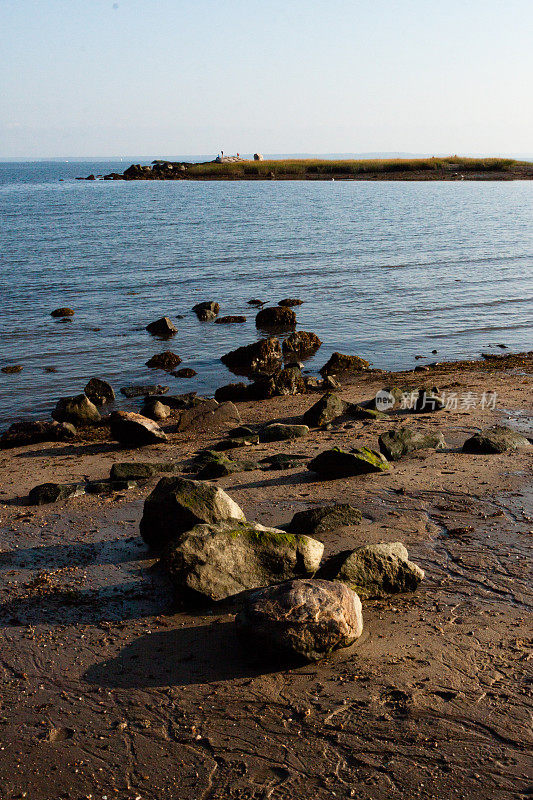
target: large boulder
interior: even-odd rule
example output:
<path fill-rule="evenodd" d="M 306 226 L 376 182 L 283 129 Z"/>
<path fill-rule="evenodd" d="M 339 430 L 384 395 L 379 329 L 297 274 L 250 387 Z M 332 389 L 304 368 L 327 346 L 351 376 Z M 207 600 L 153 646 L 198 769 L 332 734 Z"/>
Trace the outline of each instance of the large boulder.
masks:
<path fill-rule="evenodd" d="M 294 658 L 316 661 L 328 655 L 334 650 L 350 646 L 362 633 L 363 623 L 361 602 L 357 594 L 343 584 L 317 579 L 298 579 L 250 592 L 244 599 L 243 606 L 236 618 L 236 623 L 240 631 L 257 651 L 284 658 Z"/>
<path fill-rule="evenodd" d="M 331 374 L 335 374 L 347 372 L 358 372 L 366 370 L 370 367 L 369 362 L 357 356 L 342 354 L 338 352 L 334 352 L 324 366 L 320 369 L 320 373 L 324 376 Z"/>
<path fill-rule="evenodd" d="M 338 448 L 334 448 L 321 453 L 309 462 L 308 469 L 325 478 L 332 478 L 347 477 L 370 473 L 383 472 L 389 469 L 389 465 L 385 457 L 379 453 L 367 448 L 357 449 L 351 452 L 347 452 Z"/>
<path fill-rule="evenodd" d="M 443 449 L 446 445 L 443 434 L 439 432 L 434 433 L 424 434 L 406 426 L 398 429 L 389 431 L 383 434 L 379 438 L 379 446 L 380 450 L 388 460 L 395 461 L 416 450 L 425 449 Z"/>
<path fill-rule="evenodd" d="M 254 382 L 249 388 L 250 395 L 256 399 L 268 399 L 275 396 L 290 396 L 305 393 L 307 389 L 305 381 L 300 368 L 295 366 L 288 366 L 270 376 L 264 376 L 257 379 Z"/>
<path fill-rule="evenodd" d="M 214 301 L 205 301 L 197 304 L 192 309 L 200 321 L 208 321 L 216 319 L 219 313 L 220 307 L 218 303 Z"/>
<path fill-rule="evenodd" d="M 294 515 L 290 523 L 286 526 L 286 530 L 293 533 L 305 533 L 308 535 L 319 536 L 341 527 L 358 525 L 361 521 L 362 517 L 361 511 L 348 504 L 336 504 L 334 505 L 317 507 L 298 512 Z"/>
<path fill-rule="evenodd" d="M 76 429 L 71 423 L 61 423 L 44 420 L 22 420 L 11 425 L 0 437 L 0 449 L 5 449 L 50 441 L 68 441 L 76 438 Z"/>
<path fill-rule="evenodd" d="M 163 317 L 145 326 L 146 330 L 153 335 L 164 338 L 168 338 L 174 335 L 178 330 L 168 317 Z"/>
<path fill-rule="evenodd" d="M 100 422 L 101 416 L 96 406 L 88 398 L 85 394 L 80 394 L 75 396 L 60 398 L 55 408 L 52 413 L 52 418 L 59 422 L 67 422 L 77 426 L 82 426 L 89 425 Z"/>
<path fill-rule="evenodd" d="M 320 427 L 331 422 L 344 414 L 349 405 L 344 401 L 335 393 L 328 392 L 304 413 L 303 418 L 304 422 L 311 427 Z"/>
<path fill-rule="evenodd" d="M 296 315 L 291 308 L 280 306 L 262 308 L 256 316 L 256 327 L 266 330 L 275 330 L 280 331 L 291 330 L 295 328 L 297 323 Z"/>
<path fill-rule="evenodd" d="M 230 520 L 245 521 L 244 512 L 223 490 L 208 483 L 176 477 L 165 477 L 160 480 L 145 502 L 143 515 L 140 525 L 141 536 L 151 548 L 159 549 L 200 523 L 208 523 L 212 524 Z"/>
<path fill-rule="evenodd" d="M 292 333 L 283 340 L 282 348 L 285 358 L 294 357 L 303 358 L 311 355 L 317 351 L 321 346 L 322 342 L 317 335 L 311 332 L 303 331 L 298 331 Z"/>
<path fill-rule="evenodd" d="M 295 439 L 305 436 L 311 431 L 307 425 L 276 423 L 272 423 L 261 429 L 259 436 L 260 442 L 272 442 Z"/>
<path fill-rule="evenodd" d="M 168 545 L 165 560 L 172 582 L 178 587 L 190 589 L 213 600 L 220 600 L 246 590 L 281 582 L 295 577 L 315 574 L 319 566 L 323 551 L 323 544 L 306 536 L 297 536 L 254 523 L 234 521 L 211 524 L 199 524 Z"/>
<path fill-rule="evenodd" d="M 531 442 L 527 438 L 508 427 L 497 425 L 477 433 L 465 441 L 462 448 L 463 452 L 477 454 L 495 454 L 525 448 L 531 448 Z"/>
<path fill-rule="evenodd" d="M 110 425 L 111 436 L 124 445 L 128 447 L 135 447 L 158 443 L 167 441 L 167 436 L 154 421 L 134 412 L 115 411 L 111 416 Z"/>
<path fill-rule="evenodd" d="M 279 340 L 273 336 L 241 347 L 222 356 L 221 361 L 233 372 L 238 375 L 251 376 L 259 374 L 267 374 L 278 371 L 282 365 L 282 350 Z"/>
<path fill-rule="evenodd" d="M 344 583 L 357 592 L 362 599 L 378 597 L 384 597 L 390 594 L 414 591 L 424 577 L 424 571 L 414 563 L 409 560 L 407 548 L 400 542 L 366 545 L 346 554 L 333 578 Z"/>
<path fill-rule="evenodd" d="M 88 382 L 84 389 L 84 393 L 92 403 L 98 406 L 114 402 L 115 398 L 115 393 L 111 385 L 106 381 L 93 376 Z"/>
<path fill-rule="evenodd" d="M 182 359 L 176 354 L 169 350 L 156 354 L 147 361 L 146 364 L 149 368 L 155 368 L 164 370 L 168 372 L 173 370 L 181 363 Z"/>

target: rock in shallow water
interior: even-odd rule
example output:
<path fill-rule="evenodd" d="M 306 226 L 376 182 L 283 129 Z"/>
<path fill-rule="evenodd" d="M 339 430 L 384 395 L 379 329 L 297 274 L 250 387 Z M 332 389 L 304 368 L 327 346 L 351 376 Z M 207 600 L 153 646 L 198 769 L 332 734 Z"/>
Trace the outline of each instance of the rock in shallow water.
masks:
<path fill-rule="evenodd" d="M 115 393 L 111 385 L 107 381 L 94 377 L 90 379 L 85 387 L 84 392 L 91 402 L 98 406 L 114 402 L 115 398 Z"/>
<path fill-rule="evenodd" d="M 345 372 L 360 372 L 368 369 L 370 365 L 367 361 L 357 356 L 342 354 L 338 352 L 334 352 L 326 364 L 319 370 L 323 376 Z"/>
<path fill-rule="evenodd" d="M 508 427 L 497 425 L 481 431 L 465 441 L 462 448 L 463 452 L 475 454 L 495 454 L 507 451 L 525 448 L 531 448 L 531 443 L 527 438 Z"/>
<path fill-rule="evenodd" d="M 165 563 L 175 586 L 192 590 L 212 600 L 218 601 L 246 590 L 280 582 L 301 575 L 312 575 L 318 569 L 324 548 L 323 544 L 307 536 L 298 536 L 254 523 L 235 521 L 197 525 L 170 544 L 164 556 Z"/>
<path fill-rule="evenodd" d="M 279 340 L 273 336 L 241 347 L 222 356 L 221 360 L 234 374 L 249 376 L 261 373 L 268 374 L 279 370 L 282 365 L 282 350 Z"/>
<path fill-rule="evenodd" d="M 295 329 L 297 322 L 296 315 L 291 308 L 280 306 L 264 308 L 257 313 L 256 320 L 256 327 L 268 330 L 276 330 L 281 331 Z"/>
<path fill-rule="evenodd" d="M 228 520 L 245 520 L 244 513 L 226 492 L 212 484 L 177 477 L 173 478 L 168 477 L 160 480 L 145 502 L 143 515 L 140 525 L 140 532 L 143 539 L 151 548 L 159 549 L 200 523 L 216 523 Z"/>
<path fill-rule="evenodd" d="M 163 317 L 145 326 L 146 330 L 153 335 L 165 338 L 172 336 L 177 332 L 177 328 L 168 317 Z"/>
<path fill-rule="evenodd" d="M 169 350 L 156 354 L 147 361 L 146 364 L 149 368 L 160 369 L 169 372 L 176 368 L 181 363 L 182 359 L 176 354 Z"/>
<path fill-rule="evenodd" d="M 360 600 L 356 593 L 342 584 L 318 579 L 299 579 L 251 592 L 244 598 L 243 607 L 235 619 L 240 632 L 253 647 L 272 656 L 304 659 L 308 661 L 316 661 L 326 656 L 336 649 L 348 647 L 361 635 L 363 628 L 362 608 Z"/>
<path fill-rule="evenodd" d="M 298 331 L 292 333 L 283 340 L 282 347 L 283 353 L 285 357 L 294 356 L 299 358 L 311 355 L 319 349 L 322 343 L 318 336 L 312 332 L 302 331 Z"/>
<path fill-rule="evenodd" d="M 94 424 L 100 422 L 101 416 L 97 408 L 88 398 L 85 394 L 75 396 L 60 398 L 52 414 L 52 418 L 59 422 L 67 422 L 79 426 Z"/>

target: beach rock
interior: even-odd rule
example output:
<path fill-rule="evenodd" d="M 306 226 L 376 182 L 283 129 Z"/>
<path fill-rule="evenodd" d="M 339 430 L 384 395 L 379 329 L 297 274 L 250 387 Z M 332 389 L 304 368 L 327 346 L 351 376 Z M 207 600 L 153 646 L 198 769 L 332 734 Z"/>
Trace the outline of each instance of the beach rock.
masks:
<path fill-rule="evenodd" d="M 176 423 L 175 430 L 181 432 L 187 431 L 204 432 L 219 430 L 220 428 L 234 426 L 241 422 L 241 417 L 235 405 L 230 401 L 218 404 L 218 402 L 213 400 L 207 400 L 190 408 L 180 411 L 176 419 Z"/>
<path fill-rule="evenodd" d="M 349 647 L 363 632 L 362 604 L 356 593 L 343 584 L 317 579 L 299 579 L 250 592 L 245 596 L 242 608 L 235 619 L 238 629 L 246 638 L 246 643 L 251 643 L 255 651 L 282 658 L 301 659 L 312 662 L 322 659 L 336 649 Z"/>
<path fill-rule="evenodd" d="M 176 377 L 183 378 L 190 378 L 195 377 L 198 373 L 194 369 L 190 368 L 183 368 L 174 371 L 170 373 Z"/>
<path fill-rule="evenodd" d="M 282 366 L 282 350 L 279 340 L 273 336 L 241 347 L 222 356 L 221 360 L 234 374 L 250 376 L 248 375 L 267 374 L 280 370 Z"/>
<path fill-rule="evenodd" d="M 246 322 L 246 316 L 238 315 L 229 315 L 216 319 L 216 324 L 223 324 L 242 323 Z"/>
<path fill-rule="evenodd" d="M 141 415 L 155 421 L 167 419 L 170 415 L 171 411 L 170 406 L 167 405 L 158 400 L 154 400 L 150 398 L 146 398 L 145 402 L 141 410 Z"/>
<path fill-rule="evenodd" d="M 298 331 L 290 334 L 282 343 L 282 350 L 285 358 L 294 356 L 300 358 L 311 355 L 317 351 L 321 346 L 322 342 L 316 334 L 306 331 Z"/>
<path fill-rule="evenodd" d="M 429 413 L 442 410 L 445 408 L 445 403 L 439 395 L 437 390 L 420 389 L 413 408 L 412 410 L 416 413 Z"/>
<path fill-rule="evenodd" d="M 204 301 L 195 305 L 192 310 L 200 321 L 210 321 L 216 319 L 219 313 L 220 307 L 218 303 L 213 301 Z"/>
<path fill-rule="evenodd" d="M 305 393 L 307 388 L 300 368 L 295 366 L 286 366 L 286 367 L 270 376 L 264 376 L 257 378 L 249 388 L 249 392 L 250 396 L 256 399 L 268 399 L 275 396 L 290 396 Z"/>
<path fill-rule="evenodd" d="M 251 433 L 239 437 L 235 436 L 231 436 L 228 438 L 220 441 L 213 445 L 212 449 L 216 451 L 225 451 L 242 447 L 251 446 L 255 445 L 259 443 L 259 435 L 255 433 Z"/>
<path fill-rule="evenodd" d="M 382 412 L 389 411 L 402 404 L 406 393 L 398 387 L 384 387 L 378 391 L 374 397 L 367 401 L 361 402 L 359 405 L 367 409 L 375 409 Z"/>
<path fill-rule="evenodd" d="M 424 434 L 408 427 L 402 427 L 398 429 L 389 431 L 383 434 L 379 438 L 379 449 L 388 460 L 395 461 L 416 450 L 425 449 L 443 449 L 446 445 L 443 434 L 439 432 L 436 433 Z"/>
<path fill-rule="evenodd" d="M 424 571 L 414 563 L 409 560 L 407 548 L 400 542 L 367 545 L 359 548 L 347 554 L 333 580 L 344 583 L 357 592 L 362 599 L 381 597 L 396 593 L 414 591 L 424 577 Z"/>
<path fill-rule="evenodd" d="M 346 412 L 351 418 L 362 420 L 385 420 L 390 419 L 389 415 L 376 409 L 364 407 L 363 405 L 350 403 L 347 408 Z"/>
<path fill-rule="evenodd" d="M 128 447 L 134 447 L 143 446 L 155 443 L 166 442 L 168 438 L 155 422 L 135 412 L 131 412 L 115 411 L 111 416 L 111 423 L 110 428 L 111 436 L 124 445 Z"/>
<path fill-rule="evenodd" d="M 85 493 L 85 489 L 83 485 L 79 484 L 69 484 L 45 483 L 35 487 L 29 492 L 28 501 L 30 505 L 41 505 L 53 503 L 59 500 L 64 500 L 73 497 L 79 496 Z"/>
<path fill-rule="evenodd" d="M 529 439 L 510 428 L 505 426 L 496 425 L 481 431 L 465 441 L 462 448 L 463 452 L 475 454 L 495 454 L 525 448 L 531 448 L 532 446 Z"/>
<path fill-rule="evenodd" d="M 72 424 L 65 422 L 60 423 L 55 421 L 26 420 L 22 420 L 11 425 L 0 437 L 0 449 L 5 449 L 50 441 L 69 441 L 75 439 L 77 434 L 76 429 Z"/>
<path fill-rule="evenodd" d="M 5 374 L 16 374 L 20 373 L 23 369 L 23 365 L 8 365 L 1 368 L 1 372 Z"/>
<path fill-rule="evenodd" d="M 168 350 L 161 353 L 156 354 L 145 363 L 147 367 L 161 369 L 169 372 L 176 368 L 181 363 L 182 359 L 172 351 Z"/>
<path fill-rule="evenodd" d="M 304 423 L 311 427 L 320 427 L 332 421 L 341 416 L 345 413 L 348 404 L 340 398 L 337 394 L 328 392 L 304 413 L 303 417 Z"/>
<path fill-rule="evenodd" d="M 99 406 L 114 402 L 115 398 L 115 392 L 109 383 L 96 377 L 90 379 L 85 387 L 84 392 L 91 402 L 97 406 Z"/>
<path fill-rule="evenodd" d="M 275 470 L 283 470 L 301 467 L 307 456 L 291 455 L 280 453 L 261 459 L 261 463 L 268 465 L 262 469 Z"/>
<path fill-rule="evenodd" d="M 232 383 L 219 387 L 215 392 L 214 398 L 219 402 L 230 401 L 235 402 L 249 400 L 250 398 L 250 385 L 242 382 L 237 383 Z"/>
<path fill-rule="evenodd" d="M 274 423 L 268 425 L 261 430 L 259 437 L 261 443 L 289 440 L 306 436 L 311 431 L 307 425 Z"/>
<path fill-rule="evenodd" d="M 286 530 L 293 533 L 305 533 L 312 536 L 319 536 L 341 527 L 358 525 L 361 521 L 362 517 L 361 511 L 348 504 L 334 504 L 336 505 L 322 506 L 312 508 L 299 512 L 294 515 L 290 523 L 286 526 Z"/>
<path fill-rule="evenodd" d="M 326 375 L 322 381 L 322 388 L 328 391 L 332 391 L 334 392 L 341 389 L 341 383 L 332 375 Z"/>
<path fill-rule="evenodd" d="M 211 484 L 178 477 L 165 477 L 160 480 L 145 502 L 143 515 L 140 525 L 140 532 L 143 539 L 151 548 L 159 549 L 201 523 L 213 524 L 229 520 L 245 522 L 244 513 L 226 492 Z"/>
<path fill-rule="evenodd" d="M 268 585 L 299 576 L 312 575 L 318 569 L 324 548 L 323 544 L 307 536 L 298 536 L 254 523 L 232 521 L 196 525 L 170 544 L 165 555 L 165 561 L 171 579 L 175 586 L 192 590 L 212 600 L 218 601 L 246 590 Z"/>
<path fill-rule="evenodd" d="M 383 472 L 389 469 L 389 464 L 383 455 L 367 448 L 357 449 L 349 452 L 334 448 L 321 453 L 309 462 L 308 469 L 318 474 L 324 478 L 334 478 L 355 476 L 368 473 Z"/>
<path fill-rule="evenodd" d="M 51 316 L 55 318 L 61 318 L 72 317 L 75 312 L 71 308 L 65 307 L 60 308 L 56 309 L 51 312 Z"/>
<path fill-rule="evenodd" d="M 357 356 L 345 355 L 338 352 L 334 352 L 326 364 L 320 369 L 320 373 L 324 376 L 331 374 L 336 374 L 346 372 L 358 372 L 366 370 L 370 367 L 369 362 Z"/>
<path fill-rule="evenodd" d="M 171 462 L 120 462 L 112 465 L 110 472 L 110 479 L 113 481 L 125 481 L 147 479 L 163 473 L 173 472 L 176 466 Z"/>
<path fill-rule="evenodd" d="M 278 306 L 267 307 L 258 312 L 256 319 L 256 327 L 268 330 L 290 330 L 296 327 L 297 321 L 294 311 L 290 308 Z"/>
<path fill-rule="evenodd" d="M 163 317 L 146 326 L 146 330 L 153 335 L 164 338 L 168 338 L 174 335 L 178 330 L 168 317 Z"/>
<path fill-rule="evenodd" d="M 255 468 L 255 464 L 249 462 L 245 462 L 230 458 L 222 453 L 214 450 L 207 450 L 195 459 L 196 477 L 199 480 L 211 480 L 226 476 L 235 473 L 249 470 Z"/>
<path fill-rule="evenodd" d="M 176 410 L 187 409 L 206 402 L 206 398 L 199 397 L 195 391 L 194 391 L 176 395 L 162 395 L 154 394 L 150 395 L 150 400 L 154 402 L 158 401 L 169 406 L 171 408 Z M 217 405 L 214 402 L 213 407 Z"/>
<path fill-rule="evenodd" d="M 121 394 L 130 399 L 141 396 L 161 395 L 169 391 L 169 387 L 158 385 L 141 385 L 137 386 L 122 387 L 120 390 Z"/>
<path fill-rule="evenodd" d="M 59 422 L 68 422 L 78 426 L 84 426 L 100 422 L 101 416 L 97 408 L 88 398 L 85 394 L 80 394 L 75 396 L 60 398 L 57 403 L 55 408 L 52 413 L 52 418 Z"/>
<path fill-rule="evenodd" d="M 304 301 L 294 298 L 286 298 L 279 301 L 277 305 L 284 307 L 294 307 L 302 305 Z"/>

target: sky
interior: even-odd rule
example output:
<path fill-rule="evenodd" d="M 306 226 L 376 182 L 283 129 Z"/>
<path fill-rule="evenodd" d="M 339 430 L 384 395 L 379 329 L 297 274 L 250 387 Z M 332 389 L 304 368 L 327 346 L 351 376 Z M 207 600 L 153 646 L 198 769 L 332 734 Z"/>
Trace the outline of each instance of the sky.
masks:
<path fill-rule="evenodd" d="M 395 151 L 434 154 L 531 154 L 533 150 L 533 4 L 530 0 L 199 0 L 0 0 L 0 157 L 127 156 L 167 157 L 218 153 L 331 153 Z"/>

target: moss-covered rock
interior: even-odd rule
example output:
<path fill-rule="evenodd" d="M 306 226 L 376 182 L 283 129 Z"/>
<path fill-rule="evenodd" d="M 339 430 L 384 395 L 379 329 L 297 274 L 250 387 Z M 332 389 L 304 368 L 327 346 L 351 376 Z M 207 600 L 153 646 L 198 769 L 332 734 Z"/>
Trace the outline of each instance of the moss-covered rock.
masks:
<path fill-rule="evenodd" d="M 351 418 L 362 420 L 385 420 L 390 419 L 389 415 L 376 409 L 365 407 L 359 404 L 349 404 L 346 412 Z"/>
<path fill-rule="evenodd" d="M 251 470 L 256 468 L 255 463 L 242 461 L 231 458 L 220 452 L 212 450 L 206 450 L 195 459 L 196 478 L 200 480 L 206 480 L 215 479 L 239 472 Z"/>
<path fill-rule="evenodd" d="M 354 590 L 363 599 L 378 597 L 384 597 L 390 594 L 414 591 L 424 577 L 424 571 L 414 563 L 409 560 L 407 548 L 400 542 L 374 544 L 363 546 L 347 554 L 333 578 L 344 583 Z"/>
<path fill-rule="evenodd" d="M 77 426 L 84 426 L 94 424 L 100 422 L 101 416 L 97 408 L 88 398 L 85 394 L 81 394 L 75 396 L 59 398 L 51 417 L 58 422 L 67 422 Z"/>
<path fill-rule="evenodd" d="M 388 460 L 398 460 L 404 456 L 414 451 L 422 449 L 443 449 L 446 445 L 443 434 L 439 432 L 434 433 L 424 434 L 406 426 L 398 429 L 389 431 L 383 434 L 378 438 L 380 450 Z"/>
<path fill-rule="evenodd" d="M 369 362 L 357 356 L 342 354 L 338 352 L 334 352 L 326 364 L 321 368 L 320 373 L 324 376 L 331 374 L 336 374 L 346 372 L 358 372 L 366 370 L 370 367 Z"/>
<path fill-rule="evenodd" d="M 271 442 L 289 440 L 306 436 L 311 431 L 307 425 L 273 423 L 264 427 L 260 432 L 260 442 Z"/>
<path fill-rule="evenodd" d="M 495 454 L 525 448 L 531 448 L 531 442 L 525 437 L 509 427 L 496 425 L 490 428 L 483 430 L 466 440 L 462 447 L 463 452 L 477 454 Z"/>
<path fill-rule="evenodd" d="M 389 470 L 389 464 L 386 458 L 378 452 L 365 448 L 357 449 L 351 452 L 344 451 L 338 448 L 334 448 L 321 453 L 309 462 L 308 469 L 318 474 L 324 478 L 331 478 L 348 477 L 368 473 L 383 472 Z"/>
<path fill-rule="evenodd" d="M 345 413 L 348 404 L 344 401 L 336 393 L 328 392 L 304 413 L 303 418 L 305 424 L 311 427 L 320 427 L 334 420 Z"/>
<path fill-rule="evenodd" d="M 310 535 L 315 536 L 319 536 L 344 526 L 349 526 L 358 525 L 361 521 L 362 516 L 360 510 L 348 504 L 334 504 L 336 505 L 322 506 L 309 509 L 296 513 L 286 528 L 290 532 Z"/>

